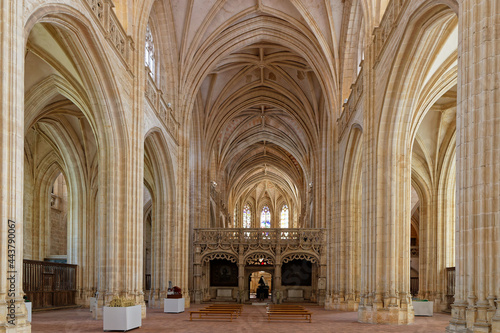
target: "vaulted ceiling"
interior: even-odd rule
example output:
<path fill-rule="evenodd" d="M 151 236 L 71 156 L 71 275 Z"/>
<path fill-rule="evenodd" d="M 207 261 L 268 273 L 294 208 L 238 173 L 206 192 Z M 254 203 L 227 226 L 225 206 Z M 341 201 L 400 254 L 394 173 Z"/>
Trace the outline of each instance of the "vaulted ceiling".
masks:
<path fill-rule="evenodd" d="M 317 163 L 322 137 L 328 122 L 337 118 L 331 114 L 336 93 L 333 88 L 337 69 L 337 47 L 342 16 L 342 5 L 340 1 L 281 1 L 255 0 L 227 1 L 172 1 L 171 6 L 180 63 L 185 66 L 180 72 L 198 75 L 186 68 L 199 66 L 200 72 L 205 71 L 196 90 L 193 115 L 195 125 L 192 129 L 199 133 L 199 137 L 209 154 L 212 179 L 221 185 L 231 202 L 259 188 L 276 189 L 277 193 L 292 200 L 299 205 L 312 177 L 312 169 Z M 225 39 L 227 34 L 227 39 L 216 51 L 209 47 Z M 201 65 L 199 59 L 204 59 L 205 63 Z"/>
<path fill-rule="evenodd" d="M 247 187 L 252 187 L 263 181 L 269 181 L 275 186 L 291 196 L 297 196 L 297 188 L 301 188 L 308 177 L 311 155 L 311 149 L 317 145 L 324 100 L 316 76 L 302 57 L 286 48 L 270 44 L 257 44 L 238 51 L 224 58 L 205 79 L 201 87 L 198 100 L 203 107 L 205 119 L 204 130 L 210 148 L 216 159 L 217 168 L 226 175 L 227 185 L 238 194 L 243 193 Z"/>

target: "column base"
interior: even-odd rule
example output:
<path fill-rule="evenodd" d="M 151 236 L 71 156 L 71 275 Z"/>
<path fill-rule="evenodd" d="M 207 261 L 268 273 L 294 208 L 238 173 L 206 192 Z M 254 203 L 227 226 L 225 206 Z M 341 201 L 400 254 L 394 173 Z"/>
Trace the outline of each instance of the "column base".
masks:
<path fill-rule="evenodd" d="M 0 327 L 0 333 L 23 333 L 27 333 L 31 332 L 31 325 L 28 323 L 23 325 L 18 325 L 10 327 Z"/>
<path fill-rule="evenodd" d="M 496 305 L 496 311 L 492 318 L 492 332 L 495 333 L 500 333 L 500 300 L 497 300 L 495 301 Z"/>
<path fill-rule="evenodd" d="M 339 310 L 349 312 L 354 312 L 358 311 L 359 307 L 359 301 L 351 300 L 347 300 L 340 303 L 340 305 Z"/>
<path fill-rule="evenodd" d="M 326 294 L 325 290 L 319 290 L 318 300 L 317 298 L 318 305 L 323 306 L 325 305 L 326 299 Z"/>
<path fill-rule="evenodd" d="M 163 306 L 163 301 L 164 297 L 162 297 L 152 296 L 154 297 L 150 297 L 148 301 L 148 306 L 151 308 L 162 308 Z"/>
<path fill-rule="evenodd" d="M 190 308 L 190 305 L 191 301 L 190 296 L 188 292 L 187 292 L 183 294 L 183 296 L 185 299 L 185 309 Z"/>
<path fill-rule="evenodd" d="M 327 295 L 325 298 L 325 303 L 324 308 L 327 310 L 334 310 L 333 306 L 333 302 L 332 297 L 331 295 Z"/>
<path fill-rule="evenodd" d="M 195 290 L 194 293 L 194 303 L 196 304 L 200 304 L 202 303 L 203 295 L 202 291 L 200 290 Z"/>
<path fill-rule="evenodd" d="M 164 307 L 164 303 L 163 299 L 168 297 L 167 296 L 167 290 L 151 290 L 149 291 L 148 300 L 148 307 L 153 308 L 162 308 Z"/>
<path fill-rule="evenodd" d="M 493 333 L 500 333 L 500 320 L 495 320 L 495 318 L 492 322 L 491 331 Z"/>
<path fill-rule="evenodd" d="M 366 306 L 360 305 L 358 309 L 358 322 L 364 323 L 379 324 L 384 324 L 403 325 L 412 324 L 414 321 L 414 314 L 412 306 L 406 308 L 402 308 L 398 306 L 388 307 Z"/>
<path fill-rule="evenodd" d="M 83 290 L 79 291 L 81 292 L 77 292 L 77 296 L 75 301 L 76 305 L 80 305 L 85 308 L 90 308 L 92 304 L 91 300 L 96 298 L 95 297 L 95 293 L 96 294 L 95 290 L 92 290 L 87 289 Z"/>
<path fill-rule="evenodd" d="M 93 320 L 102 320 L 103 318 L 103 311 L 104 301 L 102 297 L 100 298 L 96 298 L 96 300 L 94 304 L 92 305 L 90 310 L 91 312 L 91 316 Z"/>
<path fill-rule="evenodd" d="M 144 300 L 141 302 L 137 303 L 137 305 L 141 305 L 141 318 L 144 319 L 146 318 L 146 304 Z"/>
<path fill-rule="evenodd" d="M 6 303 L 1 304 L 0 315 L 2 315 L 3 319 L 0 323 L 0 333 L 7 332 L 31 332 L 31 324 L 27 321 L 28 319 L 27 311 L 24 300 L 22 298 L 18 298 L 15 301 L 14 309 L 15 308 L 14 318 L 15 326 L 7 326 L 7 322 L 4 320 L 11 320 L 12 318 L 8 315 L 10 312 Z"/>
<path fill-rule="evenodd" d="M 446 328 L 446 332 L 467 332 L 466 326 L 465 311 L 467 304 L 464 302 L 459 300 L 455 300 L 455 303 L 451 305 L 452 309 L 452 318 L 448 327 Z"/>
<path fill-rule="evenodd" d="M 359 305 L 359 295 L 349 294 L 346 296 L 339 295 L 335 294 L 331 300 L 330 304 L 327 305 L 330 307 L 326 309 L 332 310 L 336 310 L 350 312 L 354 312 L 358 311 Z"/>

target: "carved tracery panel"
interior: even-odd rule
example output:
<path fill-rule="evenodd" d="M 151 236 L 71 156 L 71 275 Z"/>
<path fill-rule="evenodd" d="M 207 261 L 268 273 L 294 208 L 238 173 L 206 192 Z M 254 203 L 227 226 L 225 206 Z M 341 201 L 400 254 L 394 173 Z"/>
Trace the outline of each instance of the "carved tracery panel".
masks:
<path fill-rule="evenodd" d="M 203 263 L 210 262 L 211 260 L 218 259 L 224 259 L 234 263 L 238 262 L 237 261 L 237 257 L 234 255 L 229 253 L 221 252 L 216 252 L 205 255 L 203 258 Z"/>
<path fill-rule="evenodd" d="M 249 265 L 263 265 L 261 266 L 268 265 L 273 265 L 275 261 L 273 257 L 266 253 L 254 253 L 246 257 L 245 263 Z"/>
<path fill-rule="evenodd" d="M 313 263 L 318 263 L 318 258 L 312 254 L 306 253 L 292 253 L 284 256 L 282 260 L 284 262 L 282 263 L 287 263 L 293 260 L 307 260 Z"/>

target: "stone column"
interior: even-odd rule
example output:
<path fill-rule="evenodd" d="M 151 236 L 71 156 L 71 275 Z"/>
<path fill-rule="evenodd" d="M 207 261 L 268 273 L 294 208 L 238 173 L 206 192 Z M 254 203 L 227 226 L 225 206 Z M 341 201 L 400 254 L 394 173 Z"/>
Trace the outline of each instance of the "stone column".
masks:
<path fill-rule="evenodd" d="M 245 272 L 244 249 L 242 244 L 239 245 L 238 262 L 238 290 L 240 302 L 243 303 L 246 301 L 247 294 L 245 291 L 246 287 L 245 274 Z M 241 232 L 240 235 L 241 237 Z"/>
<path fill-rule="evenodd" d="M 100 129 L 107 139 L 106 143 L 99 146 L 98 203 L 98 220 L 95 240 L 98 253 L 97 260 L 98 310 L 92 314 L 96 320 L 102 316 L 102 308 L 116 296 L 134 299 L 135 303 L 142 306 L 142 317 L 145 318 L 146 314 L 143 287 L 143 230 L 144 150 L 144 106 L 143 91 L 138 87 L 143 78 L 138 74 L 143 72 L 144 64 L 136 58 L 134 76 L 124 75 L 118 88 L 122 89 L 120 95 L 108 95 L 97 101 L 96 110 L 102 111 L 111 120 L 103 122 L 104 128 Z M 115 52 L 108 52 L 109 60 L 114 62 L 118 56 Z M 126 69 L 122 67 L 123 72 L 117 71 L 115 75 L 123 75 Z"/>
<path fill-rule="evenodd" d="M 243 304 L 246 300 L 245 285 L 245 275 L 244 277 L 245 269 L 245 265 L 242 261 L 238 262 L 238 286 L 239 302 Z"/>
<path fill-rule="evenodd" d="M 317 301 L 320 306 L 324 306 L 326 301 L 326 280 L 327 270 L 326 259 L 326 255 L 321 255 L 320 260 L 318 267 L 318 291 L 317 295 L 318 295 Z"/>
<path fill-rule="evenodd" d="M 194 302 L 197 304 L 201 304 L 202 299 L 203 295 L 202 292 L 201 279 L 202 275 L 201 256 L 201 249 L 199 245 L 198 244 L 195 248 L 194 259 L 193 261 L 194 265 L 193 269 L 194 285 Z"/>
<path fill-rule="evenodd" d="M 174 255 L 178 260 L 173 268 L 175 279 L 182 290 L 183 297 L 185 298 L 185 307 L 190 308 L 190 297 L 188 285 L 189 273 L 189 255 L 191 250 L 189 246 L 189 213 L 189 149 L 189 141 L 187 125 L 179 131 L 179 146 L 177 188 L 176 194 L 177 212 L 176 218 L 177 222 L 174 233 L 175 234 L 174 243 Z"/>
<path fill-rule="evenodd" d="M 499 217 L 500 205 L 499 171 L 500 167 L 500 112 L 500 5 L 498 1 L 482 0 L 461 0 L 459 4 L 459 34 L 458 59 L 459 63 L 458 82 L 457 129 L 457 206 L 456 261 L 456 279 L 455 302 L 452 306 L 452 317 L 447 332 L 500 332 L 500 311 L 495 303 L 500 296 L 500 225 Z"/>
<path fill-rule="evenodd" d="M 26 308 L 24 304 L 22 287 L 23 257 L 23 208 L 24 118 L 24 77 L 24 73 L 23 6 L 22 1 L 0 0 L 0 40 L 2 53 L 0 57 L 0 70 L 2 74 L 2 82 L 0 86 L 1 119 L 0 124 L 0 149 L 2 157 L 0 161 L 0 189 L 1 193 L 0 210 L 0 302 L 0 332 L 14 331 L 19 332 L 30 332 L 30 325 L 27 321 Z"/>
<path fill-rule="evenodd" d="M 275 263 L 274 272 L 274 276 L 272 290 L 272 299 L 273 303 L 278 304 L 283 298 L 283 294 L 281 286 L 281 267 L 282 267 L 281 263 Z M 278 293 L 279 295 L 280 300 L 278 302 Z"/>
<path fill-rule="evenodd" d="M 156 193 L 156 200 L 153 204 L 153 210 L 154 214 L 152 224 L 152 243 L 151 247 L 152 277 L 152 288 L 149 305 L 147 306 L 156 308 L 163 307 L 164 303 L 162 299 L 166 298 L 170 280 L 175 286 L 177 282 L 174 280 L 171 266 L 174 257 L 172 253 L 173 246 L 172 245 L 173 240 L 172 223 L 175 212 L 167 211 L 174 209 L 174 199 L 169 196 L 164 192 Z M 156 188 L 162 188 L 162 185 L 158 184 Z M 164 198 L 168 196 L 168 201 Z"/>
<path fill-rule="evenodd" d="M 405 151 L 398 151 L 389 139 L 398 134 L 391 131 L 390 127 L 384 126 L 384 121 L 377 115 L 375 103 L 377 83 L 373 67 L 375 62 L 375 46 L 372 42 L 366 49 L 364 64 L 364 104 L 363 161 L 362 165 L 363 169 L 363 217 L 361 225 L 362 240 L 361 257 L 361 292 L 358 313 L 360 322 L 369 323 L 410 324 L 415 320 L 410 295 L 410 222 L 410 202 L 411 168 L 410 159 L 404 155 Z"/>
<path fill-rule="evenodd" d="M 281 282 L 282 280 L 282 276 L 281 274 L 282 268 L 281 241 L 281 235 L 279 232 L 277 235 L 277 242 L 275 258 L 274 267 L 274 276 L 272 290 L 272 299 L 274 303 L 278 303 L 277 293 L 279 290 L 280 302 L 283 298 L 283 294 Z"/>

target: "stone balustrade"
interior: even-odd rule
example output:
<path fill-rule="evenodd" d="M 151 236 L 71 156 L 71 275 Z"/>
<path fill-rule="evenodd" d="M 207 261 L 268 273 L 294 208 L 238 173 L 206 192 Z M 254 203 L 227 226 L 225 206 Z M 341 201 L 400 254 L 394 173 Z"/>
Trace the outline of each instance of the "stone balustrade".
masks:
<path fill-rule="evenodd" d="M 351 85 L 351 92 L 347 101 L 343 106 L 343 112 L 338 120 L 339 128 L 338 134 L 339 132 L 338 140 L 340 141 L 347 129 L 354 114 L 355 114 L 358 107 L 358 102 L 362 101 L 363 89 L 363 71 L 362 67 L 359 73 L 355 83 Z M 363 66 L 361 62 L 360 66 Z"/>
<path fill-rule="evenodd" d="M 175 118 L 174 113 L 171 107 L 165 101 L 161 89 L 158 88 L 153 79 L 149 74 L 149 70 L 150 69 L 146 68 L 146 81 L 145 96 L 154 111 L 156 115 L 161 121 L 164 125 L 167 131 L 176 142 L 178 142 L 178 138 L 179 124 Z"/>
<path fill-rule="evenodd" d="M 391 33 L 397 25 L 399 21 L 399 17 L 404 8 L 411 1 L 407 0 L 391 0 L 388 5 L 378 27 L 374 31 L 375 54 L 377 59 L 379 58 L 382 51 Z"/>
<path fill-rule="evenodd" d="M 201 245 L 250 244 L 257 244 L 261 243 L 274 244 L 291 245 L 307 247 L 316 246 L 322 246 L 325 241 L 325 234 L 324 229 L 300 229 L 290 228 L 286 229 L 266 228 L 230 228 L 226 229 L 194 229 L 194 244 Z"/>
<path fill-rule="evenodd" d="M 109 0 L 86 0 L 86 3 L 104 33 L 108 41 L 113 47 L 123 62 L 128 71 L 129 70 L 132 62 L 133 45 L 133 41 L 131 37 L 127 35 L 124 29 L 112 8 L 114 4 Z"/>
<path fill-rule="evenodd" d="M 211 229 L 194 229 L 194 269 L 194 300 L 198 303 L 206 300 L 206 292 L 210 287 L 204 276 L 208 276 L 209 261 L 224 259 L 238 266 L 238 287 L 234 287 L 238 295 L 248 295 L 247 285 L 248 277 L 252 269 L 270 269 L 273 274 L 273 285 L 275 290 L 284 290 L 288 288 L 281 285 L 281 266 L 294 260 L 305 260 L 314 265 L 314 282 L 312 287 L 308 287 L 311 300 L 321 305 L 325 303 L 326 279 L 326 236 L 325 229 L 302 229 L 248 228 L 232 228 L 220 229 L 215 228 Z"/>

